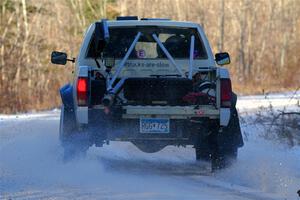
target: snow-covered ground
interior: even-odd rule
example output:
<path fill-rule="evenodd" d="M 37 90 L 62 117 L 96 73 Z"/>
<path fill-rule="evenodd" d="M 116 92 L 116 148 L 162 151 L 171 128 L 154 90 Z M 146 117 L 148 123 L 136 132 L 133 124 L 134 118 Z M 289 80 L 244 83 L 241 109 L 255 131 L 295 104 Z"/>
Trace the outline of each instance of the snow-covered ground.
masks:
<path fill-rule="evenodd" d="M 272 141 L 267 141 L 261 138 L 258 133 L 265 130 L 258 130 L 257 126 L 247 123 L 248 117 L 253 117 L 255 112 L 262 106 L 268 107 L 271 103 L 275 108 L 292 107 L 298 109 L 299 94 L 286 93 L 266 96 L 257 96 L 239 97 L 238 106 L 242 119 L 242 127 L 245 139 L 245 146 L 240 149 L 238 162 L 230 168 L 214 174 L 209 173 L 209 166 L 205 163 L 195 163 L 194 149 L 190 147 L 186 148 L 168 147 L 157 153 L 149 154 L 141 152 L 130 143 L 114 142 L 101 148 L 91 148 L 85 158 L 66 163 L 62 161 L 62 150 L 58 141 L 59 110 L 33 114 L 11 115 L 0 115 L 0 199 L 135 199 L 242 199 L 275 199 L 300 200 L 296 193 L 300 188 L 300 147 L 290 148 Z"/>

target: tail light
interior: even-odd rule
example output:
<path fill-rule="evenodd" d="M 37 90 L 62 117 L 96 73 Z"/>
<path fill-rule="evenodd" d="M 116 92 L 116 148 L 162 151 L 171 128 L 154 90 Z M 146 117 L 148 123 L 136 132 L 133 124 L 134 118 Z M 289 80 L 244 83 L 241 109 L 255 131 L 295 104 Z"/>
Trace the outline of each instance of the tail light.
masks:
<path fill-rule="evenodd" d="M 88 78 L 84 77 L 80 77 L 79 79 L 78 77 L 77 88 L 77 98 L 78 106 L 87 106 L 88 100 Z"/>
<path fill-rule="evenodd" d="M 221 79 L 221 107 L 227 107 L 227 108 L 231 107 L 231 103 L 232 91 L 231 83 L 230 79 Z"/>

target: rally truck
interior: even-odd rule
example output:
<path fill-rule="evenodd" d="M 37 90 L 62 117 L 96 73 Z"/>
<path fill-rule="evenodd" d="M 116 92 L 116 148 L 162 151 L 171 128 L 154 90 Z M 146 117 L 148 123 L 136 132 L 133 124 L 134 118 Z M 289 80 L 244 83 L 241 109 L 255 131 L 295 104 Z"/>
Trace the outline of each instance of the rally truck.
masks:
<path fill-rule="evenodd" d="M 53 51 L 51 55 L 51 63 L 65 65 L 68 61 L 75 62 L 74 79 L 72 84 L 67 84 L 60 89 L 60 93 L 62 101 L 60 121 L 59 137 L 65 153 L 65 157 L 72 157 L 86 152 L 90 146 L 100 147 L 112 141 L 125 141 L 130 142 L 143 152 L 152 153 L 159 151 L 168 145 L 181 146 L 192 146 L 195 150 L 195 156 L 196 160 L 210 161 L 213 169 L 223 168 L 236 159 L 238 148 L 243 146 L 243 142 L 236 107 L 236 95 L 232 92 L 231 82 L 228 70 L 222 66 L 230 63 L 229 53 L 224 52 L 213 55 L 209 42 L 201 26 L 195 23 L 175 21 L 167 19 L 157 19 L 130 17 L 119 17 L 115 20 L 100 20 L 90 25 L 86 32 L 77 58 L 70 59 L 65 52 Z"/>

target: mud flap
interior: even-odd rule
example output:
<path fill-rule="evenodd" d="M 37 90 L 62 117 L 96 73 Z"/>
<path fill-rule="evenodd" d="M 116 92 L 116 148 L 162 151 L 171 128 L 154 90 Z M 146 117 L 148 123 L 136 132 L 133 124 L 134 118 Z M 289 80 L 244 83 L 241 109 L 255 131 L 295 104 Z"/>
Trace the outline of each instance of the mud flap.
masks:
<path fill-rule="evenodd" d="M 67 160 L 80 154 L 84 155 L 90 145 L 89 138 L 87 134 L 79 131 L 76 125 L 75 115 L 74 110 L 70 109 L 66 109 L 64 105 L 62 105 L 61 110 L 60 125 L 59 136 L 60 142 L 64 150 L 64 160 Z"/>
<path fill-rule="evenodd" d="M 219 148 L 224 149 L 230 149 L 235 148 L 242 147 L 244 144 L 241 131 L 238 115 L 236 108 L 235 107 L 231 109 L 231 118 L 227 127 L 224 127 L 220 133 L 218 135 L 218 142 Z"/>

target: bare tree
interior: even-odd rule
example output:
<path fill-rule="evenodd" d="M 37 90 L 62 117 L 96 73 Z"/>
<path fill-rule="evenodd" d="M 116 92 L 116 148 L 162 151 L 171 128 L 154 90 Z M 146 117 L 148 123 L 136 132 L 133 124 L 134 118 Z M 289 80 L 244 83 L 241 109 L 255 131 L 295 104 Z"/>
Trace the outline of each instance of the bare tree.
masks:
<path fill-rule="evenodd" d="M 299 57 L 300 45 L 300 7 L 299 0 L 268 0 L 264 1 L 256 0 L 217 0 L 213 1 L 207 0 L 157 0 L 153 1 L 141 0 L 69 0 L 65 1 L 55 0 L 0 0 L 0 113 L 7 112 L 25 111 L 31 109 L 43 109 L 58 106 L 60 101 L 57 91 L 60 86 L 71 79 L 73 66 L 69 64 L 64 68 L 55 67 L 49 63 L 49 53 L 53 50 L 60 50 L 68 52 L 70 56 L 76 56 L 82 39 L 82 34 L 90 23 L 101 18 L 113 18 L 117 15 L 138 15 L 142 17 L 155 17 L 194 21 L 200 24 L 204 28 L 211 43 L 213 51 L 229 51 L 233 62 L 228 68 L 232 74 L 234 88 L 239 92 L 257 92 L 263 90 L 277 90 L 288 88 L 299 87 L 300 83 Z M 32 98 L 37 99 L 35 104 L 32 104 Z"/>
<path fill-rule="evenodd" d="M 222 52 L 224 48 L 224 29 L 225 23 L 224 25 L 225 21 L 225 0 L 220 0 L 221 2 L 220 20 L 220 36 L 219 47 L 219 51 Z"/>

